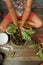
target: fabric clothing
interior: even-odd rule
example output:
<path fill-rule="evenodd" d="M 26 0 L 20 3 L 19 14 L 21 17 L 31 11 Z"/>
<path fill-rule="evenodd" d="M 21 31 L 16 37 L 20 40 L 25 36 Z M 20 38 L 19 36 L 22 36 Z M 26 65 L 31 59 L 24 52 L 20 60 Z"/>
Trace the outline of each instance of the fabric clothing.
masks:
<path fill-rule="evenodd" d="M 12 23 L 12 19 L 9 13 L 5 16 L 6 21 L 7 19 L 8 21 L 8 22 Z M 33 12 L 31 12 L 29 17 L 28 18 L 28 19 L 34 16 L 36 14 Z M 20 16 L 19 15 L 18 20 L 21 20 L 22 18 L 22 16 Z"/>
<path fill-rule="evenodd" d="M 17 15 L 22 16 L 25 9 L 26 3 L 27 0 L 12 0 L 12 2 L 15 8 L 15 10 L 17 14 Z"/>

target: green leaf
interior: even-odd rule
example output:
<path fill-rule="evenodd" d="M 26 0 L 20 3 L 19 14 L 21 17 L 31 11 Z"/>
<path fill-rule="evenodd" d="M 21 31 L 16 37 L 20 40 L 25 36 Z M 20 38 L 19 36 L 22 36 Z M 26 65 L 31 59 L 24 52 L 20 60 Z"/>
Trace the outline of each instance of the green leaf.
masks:
<path fill-rule="evenodd" d="M 40 55 L 39 56 L 43 61 L 43 51 L 41 50 L 39 50 L 39 53 L 38 51 L 36 55 Z"/>
<path fill-rule="evenodd" d="M 22 38 L 27 41 L 30 41 L 31 39 L 31 38 L 25 31 L 21 31 Z"/>
<path fill-rule="evenodd" d="M 36 32 L 32 30 L 25 30 L 26 33 L 30 35 L 34 34 Z"/>
<path fill-rule="evenodd" d="M 11 28 L 16 30 L 17 29 L 19 28 L 15 25 L 14 24 L 10 24 L 10 26 Z"/>
<path fill-rule="evenodd" d="M 15 25 L 14 24 L 10 24 L 10 26 L 11 28 L 5 32 L 9 33 L 7 34 L 15 34 L 17 29 L 19 28 Z"/>
<path fill-rule="evenodd" d="M 16 32 L 16 30 L 11 29 L 6 31 L 8 34 L 15 34 Z"/>
<path fill-rule="evenodd" d="M 28 47 L 30 48 L 34 48 L 33 49 L 37 47 L 37 45 L 36 44 L 32 44 Z"/>

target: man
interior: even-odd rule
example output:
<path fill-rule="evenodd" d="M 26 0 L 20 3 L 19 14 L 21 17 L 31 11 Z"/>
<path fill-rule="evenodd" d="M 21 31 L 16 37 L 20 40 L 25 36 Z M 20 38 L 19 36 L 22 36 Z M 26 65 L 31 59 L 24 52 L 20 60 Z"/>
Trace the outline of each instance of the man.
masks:
<path fill-rule="evenodd" d="M 31 12 L 31 9 L 33 0 L 14 0 L 15 1 L 12 0 L 11 2 L 11 0 L 4 0 L 8 8 L 9 13 L 8 14 L 4 19 L 0 26 L 0 29 L 4 31 L 5 29 L 6 31 L 7 26 L 11 23 L 16 24 L 14 25 L 18 25 L 20 19 L 21 19 L 20 23 L 19 26 L 22 30 L 25 24 L 26 23 L 30 25 L 31 27 L 40 28 L 42 25 L 42 21 L 35 13 Z M 18 17 L 19 19 L 19 20 L 17 19 Z M 13 5 L 12 2 L 12 1 L 13 1 Z M 19 14 L 19 15 L 18 16 L 18 14 Z M 23 18 L 21 18 L 21 17 L 22 17 Z M 27 21 L 27 19 L 28 19 L 28 20 Z"/>

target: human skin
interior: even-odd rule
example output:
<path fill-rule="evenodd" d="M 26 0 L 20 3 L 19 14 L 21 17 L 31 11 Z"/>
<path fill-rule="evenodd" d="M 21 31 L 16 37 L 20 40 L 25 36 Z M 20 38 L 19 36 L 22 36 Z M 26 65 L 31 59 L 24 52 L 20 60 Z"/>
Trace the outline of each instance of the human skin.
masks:
<path fill-rule="evenodd" d="M 23 27 L 26 21 L 30 14 L 31 9 L 33 0 L 27 0 L 27 1 L 24 13 L 22 19 L 20 27 Z"/>
<path fill-rule="evenodd" d="M 30 13 L 30 16 L 28 17 L 28 19 L 24 26 L 25 28 L 31 28 L 34 27 L 34 28 L 40 28 L 42 26 L 42 23 L 39 23 L 43 21 L 34 12 Z M 12 22 L 12 19 L 9 13 L 5 17 L 1 24 L 0 24 L 0 28 L 2 31 L 5 31 L 9 25 L 10 23 L 14 23 Z M 18 21 L 18 24 L 20 26 L 22 17 L 18 17 L 19 21 Z M 34 16 L 32 16 L 34 14 Z M 32 19 L 33 21 L 31 21 Z M 37 18 L 36 18 L 37 17 Z M 36 19 L 36 20 L 35 19 Z"/>
<path fill-rule="evenodd" d="M 13 22 L 13 24 L 17 25 L 17 18 L 16 13 L 12 4 L 11 0 L 4 0 L 7 6 L 8 10 Z"/>
<path fill-rule="evenodd" d="M 31 7 L 33 0 L 27 0 L 27 1 L 24 13 L 22 19 L 20 26 L 21 27 L 23 27 L 29 15 L 30 15 Z M 16 14 L 14 10 L 14 6 L 13 8 L 11 0 L 4 0 L 6 4 L 10 14 L 13 22 L 15 25 L 15 22 L 17 26 L 17 18 Z"/>
<path fill-rule="evenodd" d="M 27 0 L 26 6 L 25 9 L 21 22 L 20 27 L 22 28 L 27 20 L 28 16 L 29 17 L 31 10 L 31 8 L 33 0 Z M 17 23 L 15 24 L 19 23 L 17 21 L 17 17 L 15 13 L 14 8 L 12 5 L 11 0 L 6 1 L 8 0 L 5 1 L 5 2 L 7 6 L 12 19 L 12 20 L 14 24 Z M 33 21 L 28 23 L 31 25 L 34 24 L 33 26 L 37 28 L 41 27 L 42 25 L 42 21 L 38 16 L 33 13 L 32 12 L 32 17 L 30 17 L 30 21 Z M 36 24 L 37 26 L 35 26 Z M 40 25 L 38 25 L 38 24 L 39 24 Z"/>
<path fill-rule="evenodd" d="M 19 25 L 22 28 L 24 26 L 24 24 L 29 24 L 29 26 L 28 27 L 31 26 L 31 27 L 40 28 L 42 26 L 42 20 L 35 13 L 31 13 L 31 11 L 30 11 L 31 10 L 31 7 L 30 7 L 31 5 L 33 3 L 31 2 L 30 6 L 27 6 L 24 12 L 25 14 L 24 13 Z M 19 22 L 19 20 L 17 21 L 17 17 L 11 2 L 11 0 L 4 0 L 6 2 L 6 5 L 7 5 L 10 14 L 10 16 L 8 15 L 7 16 L 9 16 L 11 20 L 9 20 L 8 19 L 6 20 L 6 17 L 4 18 L 3 23 L 1 23 L 1 25 L 0 25 L 0 29 L 2 29 L 2 30 L 5 29 L 12 22 L 9 23 L 9 21 L 11 21 L 12 20 L 13 21 L 13 24 L 18 25 Z M 27 18 L 28 18 L 28 21 L 27 21 Z M 28 11 L 30 12 L 28 13 Z M 29 7 L 30 7 L 30 10 Z M 22 25 L 23 24 L 23 26 Z M 10 3 L 10 4 L 9 4 Z M 9 4 L 9 5 L 8 4 Z M 28 14 L 27 13 L 28 13 Z M 6 23 L 5 23 L 6 22 Z M 5 24 L 4 23 L 5 23 Z M 4 28 L 3 28 L 4 27 Z M 3 29 L 2 29 L 3 28 Z"/>
<path fill-rule="evenodd" d="M 8 23 L 8 19 L 7 21 L 4 17 L 4 19 L 0 25 L 0 30 L 4 32 L 7 28 L 10 23 L 9 21 Z"/>

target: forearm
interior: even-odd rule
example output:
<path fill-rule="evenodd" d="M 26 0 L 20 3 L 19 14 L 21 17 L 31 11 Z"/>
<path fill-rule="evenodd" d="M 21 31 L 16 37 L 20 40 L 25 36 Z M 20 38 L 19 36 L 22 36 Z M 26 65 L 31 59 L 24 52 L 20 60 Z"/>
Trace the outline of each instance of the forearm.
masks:
<path fill-rule="evenodd" d="M 30 14 L 31 8 L 31 7 L 33 0 L 28 0 L 26 6 L 22 19 L 21 25 L 19 26 L 23 27 L 25 23 L 25 22 Z"/>
<path fill-rule="evenodd" d="M 6 29 L 6 25 L 7 27 L 10 23 L 8 20 L 4 19 L 1 24 L 3 28 L 5 27 Z"/>
<path fill-rule="evenodd" d="M 0 25 L 0 30 L 4 32 L 5 32 L 7 27 L 9 26 L 10 22 L 8 20 L 4 19 Z"/>
<path fill-rule="evenodd" d="M 6 0 L 5 2 L 7 6 L 12 19 L 13 23 L 13 24 L 17 25 L 17 18 L 16 14 L 14 10 L 14 8 L 12 4 L 11 0 Z"/>

